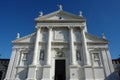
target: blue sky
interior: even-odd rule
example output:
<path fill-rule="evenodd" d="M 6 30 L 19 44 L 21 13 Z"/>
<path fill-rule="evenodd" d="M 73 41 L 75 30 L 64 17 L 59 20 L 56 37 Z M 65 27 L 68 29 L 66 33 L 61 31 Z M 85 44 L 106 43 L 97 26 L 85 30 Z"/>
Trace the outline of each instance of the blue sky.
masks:
<path fill-rule="evenodd" d="M 76 15 L 79 15 L 79 11 L 83 11 L 83 14 L 87 21 L 88 32 L 94 34 L 98 36 L 101 36 L 101 33 L 104 32 L 108 40 L 110 41 L 109 46 L 112 58 L 117 58 L 120 53 L 120 12 L 120 0 L 0 0 L 0 54 L 3 56 L 0 56 L 0 58 L 9 58 L 11 54 L 12 49 L 12 45 L 13 46 L 11 41 L 15 39 L 18 32 L 23 36 L 27 35 L 35 31 L 35 25 L 34 18 L 38 17 L 40 11 L 43 11 L 44 14 L 47 14 L 54 11 L 58 10 L 57 4 L 62 4 L 63 8 L 63 10 L 70 12 Z"/>

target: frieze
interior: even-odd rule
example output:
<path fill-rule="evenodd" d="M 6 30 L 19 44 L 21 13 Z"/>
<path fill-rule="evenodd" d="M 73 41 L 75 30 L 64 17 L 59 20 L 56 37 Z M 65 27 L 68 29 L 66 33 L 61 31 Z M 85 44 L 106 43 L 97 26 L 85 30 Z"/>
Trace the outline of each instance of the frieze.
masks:
<path fill-rule="evenodd" d="M 52 42 L 52 45 L 64 45 L 68 44 L 68 42 Z"/>
<path fill-rule="evenodd" d="M 82 26 L 86 26 L 86 24 L 84 23 L 39 23 L 38 22 L 37 27 L 47 26 L 51 26 L 55 27 L 53 26 L 57 27 L 62 26 L 60 27 L 64 26 L 62 27 L 69 26 L 79 27 Z"/>

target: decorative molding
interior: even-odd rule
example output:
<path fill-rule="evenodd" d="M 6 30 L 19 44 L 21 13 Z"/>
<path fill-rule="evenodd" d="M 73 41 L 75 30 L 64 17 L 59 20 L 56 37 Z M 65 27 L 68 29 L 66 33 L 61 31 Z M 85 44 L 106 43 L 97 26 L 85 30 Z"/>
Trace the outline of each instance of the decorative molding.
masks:
<path fill-rule="evenodd" d="M 44 41 L 41 42 L 40 40 L 39 45 L 46 45 L 48 43 Z"/>
<path fill-rule="evenodd" d="M 66 60 L 66 57 L 52 57 L 56 60 Z"/>
<path fill-rule="evenodd" d="M 80 66 L 78 65 L 71 65 L 68 67 L 73 68 L 78 68 Z"/>
<path fill-rule="evenodd" d="M 23 53 L 27 53 L 28 54 L 30 50 L 29 48 L 22 48 L 20 52 Z"/>
<path fill-rule="evenodd" d="M 29 66 L 18 66 L 15 68 L 27 68 Z"/>
<path fill-rule="evenodd" d="M 73 43 L 76 45 L 82 45 L 82 42 L 81 41 L 77 41 Z"/>
<path fill-rule="evenodd" d="M 106 47 L 90 47 L 87 49 L 94 51 L 95 50 L 99 51 L 102 50 L 106 50 L 104 49 L 108 50 L 108 48 Z"/>
<path fill-rule="evenodd" d="M 69 43 L 67 41 L 63 41 L 57 42 L 59 41 L 55 42 L 56 41 L 52 42 L 52 45 L 65 45 Z"/>
<path fill-rule="evenodd" d="M 97 45 L 102 44 L 108 44 L 108 42 L 103 42 L 97 41 L 99 42 L 95 41 L 97 42 L 87 42 L 87 44 L 90 44 L 94 45 L 99 44 Z"/>
<path fill-rule="evenodd" d="M 64 52 L 62 50 L 58 50 L 56 54 L 55 55 L 56 57 L 60 57 L 60 58 L 65 56 Z"/>
<path fill-rule="evenodd" d="M 49 65 L 43 65 L 44 68 L 51 68 L 51 66 Z"/>

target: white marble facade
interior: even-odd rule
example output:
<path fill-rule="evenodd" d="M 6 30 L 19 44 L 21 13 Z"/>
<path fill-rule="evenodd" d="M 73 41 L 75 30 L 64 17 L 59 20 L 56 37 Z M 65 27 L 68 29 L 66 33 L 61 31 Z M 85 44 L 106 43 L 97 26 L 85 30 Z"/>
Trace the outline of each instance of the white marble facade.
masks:
<path fill-rule="evenodd" d="M 78 16 L 67 12 L 62 10 L 61 6 L 59 10 L 46 15 L 43 15 L 42 11 L 39 17 L 35 19 L 36 23 L 36 31 L 33 33 L 23 37 L 19 37 L 19 34 L 17 38 L 17 39 L 13 41 L 14 47 L 13 45 L 12 52 L 10 62 L 6 76 L 5 80 L 116 80 L 114 76 L 113 75 L 114 69 L 113 71 L 113 66 L 111 60 L 111 58 L 108 47 L 108 40 L 107 40 L 103 37 L 98 37 L 87 32 L 86 21 L 86 20 L 82 15 L 82 13 Z M 58 70 L 62 70 L 61 72 Z"/>

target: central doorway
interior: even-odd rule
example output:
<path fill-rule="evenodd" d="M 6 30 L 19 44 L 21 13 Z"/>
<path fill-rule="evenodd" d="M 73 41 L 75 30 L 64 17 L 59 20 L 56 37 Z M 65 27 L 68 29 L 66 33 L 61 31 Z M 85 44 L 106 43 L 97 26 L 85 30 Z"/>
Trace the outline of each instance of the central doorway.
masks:
<path fill-rule="evenodd" d="M 66 69 L 65 64 L 66 64 L 65 60 L 55 60 L 55 80 L 66 80 Z"/>

